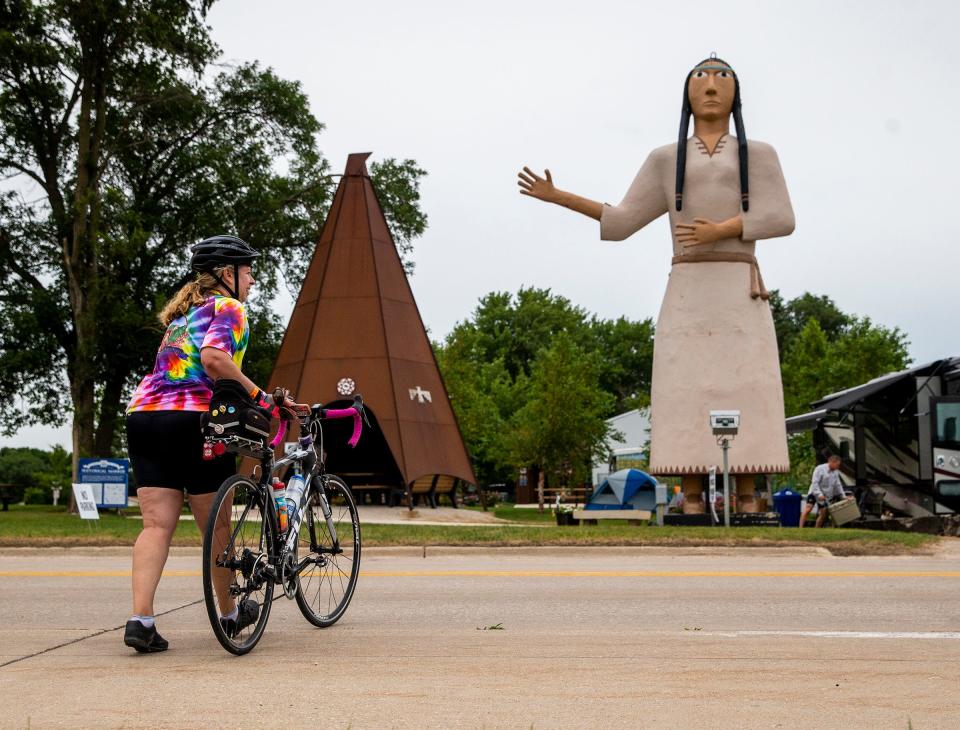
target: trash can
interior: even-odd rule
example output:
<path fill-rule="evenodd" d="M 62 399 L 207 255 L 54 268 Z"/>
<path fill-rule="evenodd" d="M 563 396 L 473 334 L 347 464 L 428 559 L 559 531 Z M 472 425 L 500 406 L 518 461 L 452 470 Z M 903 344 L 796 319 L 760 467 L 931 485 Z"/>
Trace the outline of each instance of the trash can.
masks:
<path fill-rule="evenodd" d="M 798 527 L 800 518 L 801 506 L 803 498 L 800 494 L 788 488 L 786 488 L 773 494 L 774 509 L 778 513 L 780 520 L 780 525 L 784 527 Z"/>

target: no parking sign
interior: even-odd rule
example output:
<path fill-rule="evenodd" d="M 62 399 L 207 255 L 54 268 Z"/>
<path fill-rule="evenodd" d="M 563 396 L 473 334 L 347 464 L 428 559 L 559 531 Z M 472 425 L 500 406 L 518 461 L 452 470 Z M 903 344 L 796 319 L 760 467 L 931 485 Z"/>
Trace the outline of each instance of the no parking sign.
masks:
<path fill-rule="evenodd" d="M 90 484 L 74 483 L 72 486 L 77 506 L 81 519 L 92 519 L 99 520 L 99 516 L 92 489 Z"/>

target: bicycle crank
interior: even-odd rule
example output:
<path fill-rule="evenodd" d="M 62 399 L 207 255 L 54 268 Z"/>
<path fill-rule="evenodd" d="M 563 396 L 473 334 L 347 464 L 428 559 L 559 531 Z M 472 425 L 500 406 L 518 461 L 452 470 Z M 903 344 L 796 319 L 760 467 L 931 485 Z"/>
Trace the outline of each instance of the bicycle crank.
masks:
<path fill-rule="evenodd" d="M 296 595 L 299 585 L 299 577 L 298 566 L 295 554 L 291 553 L 287 553 L 283 558 L 281 563 L 280 580 L 284 593 L 288 599 L 294 599 Z"/>

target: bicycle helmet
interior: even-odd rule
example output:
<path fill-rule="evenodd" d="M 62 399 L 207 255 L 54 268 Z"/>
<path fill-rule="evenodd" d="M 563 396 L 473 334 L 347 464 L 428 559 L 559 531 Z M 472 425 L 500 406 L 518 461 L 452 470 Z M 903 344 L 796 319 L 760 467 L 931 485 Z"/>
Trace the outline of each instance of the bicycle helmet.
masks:
<path fill-rule="evenodd" d="M 234 271 L 234 282 L 237 286 L 239 279 L 239 265 L 250 265 L 260 254 L 252 247 L 240 238 L 228 235 L 218 235 L 203 240 L 191 246 L 191 267 L 193 271 L 209 273 L 222 285 L 233 298 L 237 298 L 238 291 L 228 286 L 215 271 L 225 266 L 232 266 Z"/>

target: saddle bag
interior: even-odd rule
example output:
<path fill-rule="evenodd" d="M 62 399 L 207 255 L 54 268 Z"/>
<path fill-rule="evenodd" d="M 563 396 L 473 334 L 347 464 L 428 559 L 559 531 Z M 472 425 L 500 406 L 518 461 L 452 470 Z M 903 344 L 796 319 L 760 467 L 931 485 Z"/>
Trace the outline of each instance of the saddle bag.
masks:
<path fill-rule="evenodd" d="M 270 433 L 270 415 L 258 406 L 244 387 L 237 380 L 221 379 L 215 382 L 209 410 L 205 415 L 204 424 L 204 432 L 207 439 L 215 441 L 238 437 L 254 443 L 250 445 L 265 449 Z"/>

